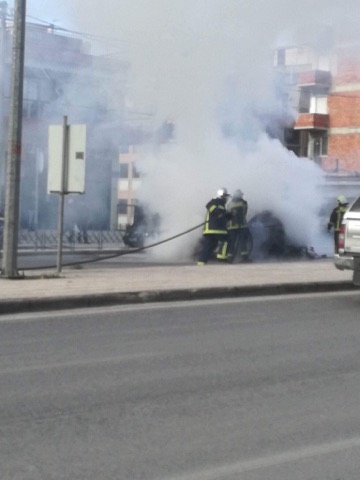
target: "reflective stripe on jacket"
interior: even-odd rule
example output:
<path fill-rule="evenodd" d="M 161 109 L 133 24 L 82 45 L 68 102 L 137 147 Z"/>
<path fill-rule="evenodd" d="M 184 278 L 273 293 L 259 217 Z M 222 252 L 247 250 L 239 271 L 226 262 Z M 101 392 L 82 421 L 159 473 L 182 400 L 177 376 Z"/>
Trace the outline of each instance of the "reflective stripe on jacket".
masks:
<path fill-rule="evenodd" d="M 329 222 L 329 225 L 332 225 L 335 231 L 339 231 L 342 221 L 344 214 L 348 208 L 348 207 L 347 203 L 346 205 L 341 205 L 335 208 L 334 209 L 331 214 Z"/>
<path fill-rule="evenodd" d="M 225 206 L 221 199 L 216 198 L 211 200 L 206 206 L 207 210 L 204 229 L 203 234 L 227 234 L 227 214 Z"/>
<path fill-rule="evenodd" d="M 233 200 L 228 204 L 227 209 L 230 214 L 230 218 L 228 226 L 228 230 L 232 230 L 239 229 L 246 226 L 246 216 L 248 208 L 248 205 L 246 201 L 242 199 L 237 200 Z"/>

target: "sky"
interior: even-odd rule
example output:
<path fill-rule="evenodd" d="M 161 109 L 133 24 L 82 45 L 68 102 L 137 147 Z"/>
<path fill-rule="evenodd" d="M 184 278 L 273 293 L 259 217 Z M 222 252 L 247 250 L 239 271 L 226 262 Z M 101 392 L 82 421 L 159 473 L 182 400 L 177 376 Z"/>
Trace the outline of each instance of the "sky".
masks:
<path fill-rule="evenodd" d="M 220 187 L 225 186 L 231 191 L 242 188 L 249 203 L 249 216 L 269 208 L 284 222 L 289 238 L 299 244 L 316 247 L 323 240 L 318 218 L 323 200 L 318 187 L 323 181 L 323 174 L 310 160 L 297 158 L 276 140 L 269 138 L 266 132 L 283 114 L 278 96 L 279 86 L 274 76 L 272 51 L 276 47 L 311 41 L 324 50 L 330 47 L 320 33 L 332 27 L 339 36 L 343 31 L 358 30 L 353 20 L 360 18 L 360 0 L 184 0 L 63 0 L 27 0 L 27 20 L 48 22 L 64 28 L 93 35 L 94 48 L 101 54 L 126 55 L 131 63 L 131 79 L 128 92 L 128 105 L 135 109 L 151 111 L 159 123 L 169 118 L 176 122 L 176 144 L 166 149 L 149 152 L 140 167 L 143 187 L 139 193 L 141 199 L 162 216 L 163 235 L 173 235 L 200 223 L 205 217 L 205 205 Z M 165 259 L 179 257 L 189 251 L 198 233 L 158 249 L 154 254 Z M 234 133 L 231 138 L 222 135 L 224 124 Z M 299 222 L 299 211 L 306 211 L 307 215 Z"/>

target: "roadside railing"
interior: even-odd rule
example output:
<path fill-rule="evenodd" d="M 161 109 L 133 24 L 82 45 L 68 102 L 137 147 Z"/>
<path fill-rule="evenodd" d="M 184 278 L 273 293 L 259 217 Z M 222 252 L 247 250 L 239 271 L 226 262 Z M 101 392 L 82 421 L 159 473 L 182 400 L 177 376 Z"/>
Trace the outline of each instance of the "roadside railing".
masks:
<path fill-rule="evenodd" d="M 125 245 L 123 239 L 123 232 L 119 230 L 115 231 L 89 231 L 85 233 L 81 232 L 77 233 L 71 232 L 64 232 L 63 241 L 63 248 L 71 250 L 89 249 L 102 250 L 109 247 L 113 248 L 122 247 Z M 41 250 L 56 249 L 58 244 L 58 236 L 56 231 L 45 230 L 39 231 L 29 231 L 21 230 L 19 233 L 19 240 L 18 244 L 19 248 Z"/>

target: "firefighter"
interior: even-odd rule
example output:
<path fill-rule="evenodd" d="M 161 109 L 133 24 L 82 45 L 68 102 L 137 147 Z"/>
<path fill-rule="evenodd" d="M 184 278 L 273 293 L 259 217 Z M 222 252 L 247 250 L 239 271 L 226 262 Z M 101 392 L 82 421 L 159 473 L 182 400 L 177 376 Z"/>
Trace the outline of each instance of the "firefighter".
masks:
<path fill-rule="evenodd" d="M 217 197 L 212 199 L 207 203 L 206 208 L 207 211 L 206 216 L 201 249 L 198 259 L 197 265 L 201 266 L 206 264 L 214 251 L 220 242 L 227 242 L 227 226 L 228 214 L 226 210 L 226 203 L 230 195 L 229 194 L 226 188 L 222 188 L 217 191 Z"/>
<path fill-rule="evenodd" d="M 333 210 L 330 216 L 327 228 L 328 232 L 334 229 L 334 245 L 335 253 L 338 253 L 338 240 L 340 228 L 344 214 L 348 207 L 348 201 L 344 195 L 337 196 L 337 201 L 338 205 Z"/>
<path fill-rule="evenodd" d="M 233 260 L 238 249 L 243 261 L 247 260 L 248 254 L 246 242 L 247 234 L 246 236 L 247 221 L 246 217 L 248 209 L 248 202 L 243 198 L 244 193 L 239 189 L 234 192 L 231 200 L 227 205 L 227 210 L 229 213 L 229 218 L 227 227 L 228 231 L 228 242 L 224 242 L 221 246 L 217 258 L 220 260 Z"/>

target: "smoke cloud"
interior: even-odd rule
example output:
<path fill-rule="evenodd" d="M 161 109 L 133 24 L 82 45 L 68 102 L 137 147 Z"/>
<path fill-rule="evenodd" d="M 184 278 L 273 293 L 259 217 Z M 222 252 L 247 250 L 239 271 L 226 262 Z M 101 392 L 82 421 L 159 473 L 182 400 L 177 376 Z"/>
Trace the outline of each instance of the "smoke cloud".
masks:
<path fill-rule="evenodd" d="M 101 54 L 126 55 L 131 65 L 131 74 L 128 85 L 127 104 L 133 111 L 152 113 L 155 125 L 160 125 L 167 119 L 175 123 L 174 141 L 165 146 L 150 146 L 139 166 L 142 176 L 141 200 L 162 217 L 161 230 L 164 237 L 177 234 L 202 222 L 205 214 L 205 205 L 219 187 L 226 186 L 230 192 L 238 188 L 243 189 L 250 208 L 249 216 L 264 210 L 272 210 L 285 225 L 288 237 L 297 244 L 317 247 L 323 241 L 319 216 L 323 200 L 319 187 L 323 181 L 322 171 L 308 159 L 299 159 L 268 134 L 282 128 L 289 117 L 284 114 L 281 99 L 285 87 L 274 74 L 272 52 L 276 47 L 312 41 L 325 51 L 332 46 L 323 32 L 332 29 L 335 35 L 341 35 L 343 29 L 357 31 L 352 19 L 358 19 L 360 7 L 358 0 L 321 0 L 317 1 L 261 0 L 107 0 L 100 2 L 89 0 L 64 0 L 55 6 L 46 0 L 28 0 L 28 14 L 61 26 L 99 36 L 96 48 Z M 187 257 L 201 230 L 152 250 L 155 257 L 174 260 Z"/>

